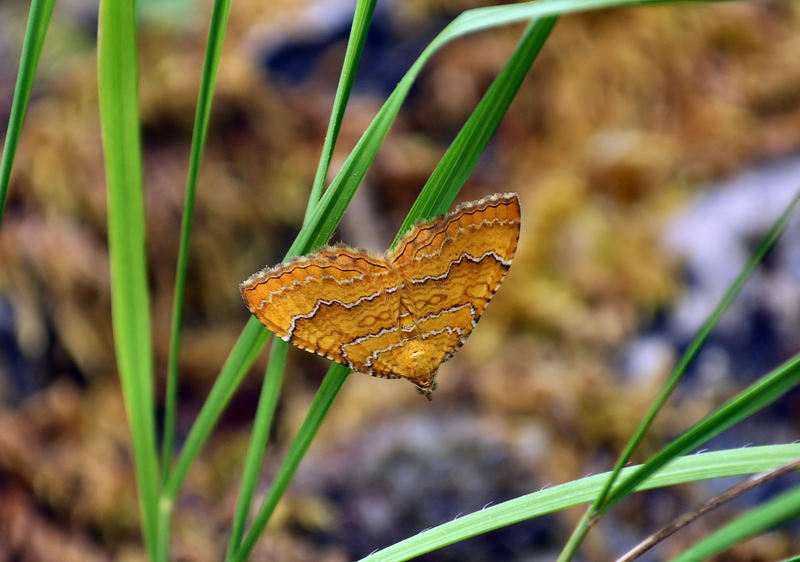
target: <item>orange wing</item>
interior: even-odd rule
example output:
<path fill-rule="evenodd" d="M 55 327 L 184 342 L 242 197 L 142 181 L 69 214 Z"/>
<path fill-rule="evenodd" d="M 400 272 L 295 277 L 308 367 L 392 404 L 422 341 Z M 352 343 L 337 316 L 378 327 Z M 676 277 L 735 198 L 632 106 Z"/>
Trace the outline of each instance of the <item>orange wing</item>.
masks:
<path fill-rule="evenodd" d="M 469 307 L 472 318 L 471 325 L 463 327 L 462 339 L 467 336 L 506 275 L 515 254 L 520 230 L 520 210 L 518 196 L 512 193 L 495 195 L 463 205 L 439 220 L 419 225 L 402 240 L 388 258 L 406 284 L 400 295 L 401 307 L 410 311 L 418 330 L 422 330 L 424 323 L 433 322 L 432 328 L 442 323 L 438 321 L 441 313 Z"/>
<path fill-rule="evenodd" d="M 276 335 L 296 346 L 359 370 L 361 366 L 358 360 L 348 357 L 343 348 L 347 344 L 366 334 L 378 333 L 397 326 L 399 311 L 398 286 L 400 282 L 396 274 L 383 257 L 346 248 L 328 247 L 316 253 L 262 271 L 252 276 L 241 285 L 242 294 L 251 312 Z"/>
<path fill-rule="evenodd" d="M 382 352 L 372 360 L 373 367 L 380 370 L 401 369 L 402 374 L 424 389 L 430 387 L 440 364 L 451 356 L 466 340 L 508 271 L 516 249 L 520 224 L 519 200 L 516 194 L 501 194 L 463 205 L 444 217 L 416 226 L 387 257 L 403 281 L 400 291 L 400 324 L 402 335 L 401 343 Z"/>
<path fill-rule="evenodd" d="M 440 364 L 447 359 L 464 343 L 505 276 L 516 250 L 520 224 L 519 200 L 515 193 L 496 195 L 460 206 L 444 217 L 417 225 L 387 256 L 378 256 L 344 247 L 327 247 L 316 253 L 258 272 L 241 285 L 242 294 L 251 312 L 275 334 L 301 348 L 321 355 L 359 371 L 378 376 L 407 378 L 425 391 L 430 389 Z"/>

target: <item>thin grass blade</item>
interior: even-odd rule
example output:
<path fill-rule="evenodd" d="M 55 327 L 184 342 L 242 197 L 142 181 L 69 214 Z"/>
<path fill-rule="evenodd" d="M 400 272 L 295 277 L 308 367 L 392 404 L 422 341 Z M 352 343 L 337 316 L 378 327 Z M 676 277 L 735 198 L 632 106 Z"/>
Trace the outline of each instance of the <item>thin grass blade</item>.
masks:
<path fill-rule="evenodd" d="M 170 512 L 176 497 L 194 459 L 213 428 L 221 413 L 250 367 L 271 335 L 255 317 L 251 317 L 240 335 L 202 407 L 187 437 L 186 442 L 164 486 L 161 503 L 163 511 Z"/>
<path fill-rule="evenodd" d="M 554 19 L 533 25 L 520 43 L 508 66 L 502 71 L 442 159 L 423 190 L 423 195 L 432 194 L 431 200 L 440 201 L 438 205 L 416 206 L 412 209 L 406 222 L 412 224 L 417 220 L 445 212 L 460 189 L 514 97 L 524 77 L 554 24 Z M 449 187 L 451 198 L 441 197 L 439 192 Z"/>
<path fill-rule="evenodd" d="M 289 344 L 275 337 L 273 343 L 268 366 L 265 375 L 244 467 L 241 486 L 236 508 L 228 550 L 228 558 L 232 555 L 235 548 L 238 548 L 242 538 L 258 480 L 280 391 Z"/>
<path fill-rule="evenodd" d="M 377 0 L 357 0 L 351 31 L 333 104 L 330 120 L 326 133 L 320 158 L 309 198 L 304 220 L 304 224 L 309 221 L 312 210 L 319 201 L 328 172 L 334 148 L 337 140 L 345 110 L 347 105 L 374 12 Z"/>
<path fill-rule="evenodd" d="M 54 7 L 54 0 L 32 0 L 30 8 L 17 77 L 9 118 L 0 166 L 0 225 L 1 225 L 13 164 L 30 95 L 41 51 Z"/>
<path fill-rule="evenodd" d="M 266 523 L 291 480 L 299 464 L 309 447 L 332 403 L 350 372 L 348 368 L 342 365 L 336 364 L 330 368 L 319 389 L 309 409 L 309 413 L 306 417 L 284 461 L 274 479 L 269 494 L 239 548 L 230 555 L 228 560 L 235 562 L 245 560 L 249 555 Z"/>
<path fill-rule="evenodd" d="M 100 4 L 98 43 L 98 77 L 101 126 L 108 194 L 108 232 L 111 274 L 112 320 L 117 361 L 128 419 L 133 439 L 133 448 L 144 539 L 150 558 L 156 560 L 156 524 L 159 487 L 158 464 L 156 454 L 151 336 L 145 248 L 145 227 L 137 85 L 137 59 L 135 3 L 123 0 L 103 0 Z"/>

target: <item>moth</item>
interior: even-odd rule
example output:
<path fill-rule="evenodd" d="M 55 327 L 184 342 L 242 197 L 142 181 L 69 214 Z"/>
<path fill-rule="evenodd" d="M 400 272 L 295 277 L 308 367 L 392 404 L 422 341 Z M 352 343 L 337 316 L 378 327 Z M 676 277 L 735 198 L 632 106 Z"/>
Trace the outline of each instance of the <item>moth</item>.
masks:
<path fill-rule="evenodd" d="M 464 344 L 509 270 L 517 247 L 520 227 L 520 208 L 517 193 L 502 193 L 460 205 L 447 215 L 415 225 L 392 249 L 381 255 L 344 246 L 330 246 L 255 273 L 239 286 L 247 307 L 272 333 L 300 348 L 345 365 L 353 370 L 379 377 L 408 379 L 430 397 L 439 366 Z"/>

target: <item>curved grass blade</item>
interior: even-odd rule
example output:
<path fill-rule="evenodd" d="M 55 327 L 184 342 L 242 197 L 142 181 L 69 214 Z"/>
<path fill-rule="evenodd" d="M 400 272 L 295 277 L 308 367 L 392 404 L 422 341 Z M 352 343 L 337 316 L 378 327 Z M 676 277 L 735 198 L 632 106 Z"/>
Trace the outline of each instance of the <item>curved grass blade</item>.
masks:
<path fill-rule="evenodd" d="M 134 456 L 144 539 L 150 558 L 156 560 L 156 524 L 159 481 L 155 437 L 152 355 L 145 247 L 145 228 L 138 104 L 136 30 L 135 6 L 132 1 L 116 0 L 102 0 L 100 5 L 98 41 L 98 79 L 101 126 L 108 190 L 108 232 L 111 274 L 112 319 L 117 361 L 129 424 L 132 432 Z"/>
<path fill-rule="evenodd" d="M 0 225 L 1 225 L 13 164 L 26 111 L 41 51 L 54 6 L 54 0 L 32 0 L 30 8 L 20 61 L 2 155 L 0 162 Z"/>
<path fill-rule="evenodd" d="M 602 488 L 610 473 L 603 473 L 541 490 L 474 512 L 420 533 L 367 556 L 361 562 L 397 562 L 412 559 L 423 554 L 492 530 L 504 527 L 591 501 Z M 698 454 L 677 458 L 664 469 L 636 487 L 637 491 L 663 487 L 702 480 L 758 473 L 775 468 L 797 457 L 800 452 L 800 444 L 790 444 L 747 448 Z M 635 466 L 623 468 L 622 475 L 627 477 L 641 467 Z"/>

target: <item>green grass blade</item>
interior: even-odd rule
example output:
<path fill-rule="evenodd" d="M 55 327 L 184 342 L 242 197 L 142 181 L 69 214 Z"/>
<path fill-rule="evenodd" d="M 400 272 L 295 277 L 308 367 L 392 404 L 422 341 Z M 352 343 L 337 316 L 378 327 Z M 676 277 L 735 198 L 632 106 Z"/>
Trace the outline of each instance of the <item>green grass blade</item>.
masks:
<path fill-rule="evenodd" d="M 228 550 L 229 557 L 240 544 L 256 487 L 266 448 L 282 381 L 285 363 L 289 344 L 275 337 L 273 344 L 268 366 L 264 379 L 246 459 L 239 496 L 237 503 Z"/>
<path fill-rule="evenodd" d="M 145 227 L 138 106 L 135 2 L 120 0 L 103 0 L 100 5 L 98 40 L 98 77 L 101 126 L 108 190 L 108 230 L 111 276 L 112 318 L 117 361 L 128 418 L 133 438 L 133 447 L 144 539 L 151 560 L 155 558 L 157 503 L 159 483 L 155 436 L 152 357 L 149 302 L 147 287 L 145 244 Z"/>
<path fill-rule="evenodd" d="M 309 221 L 312 210 L 320 199 L 325 180 L 327 176 L 333 151 L 337 140 L 344 114 L 355 77 L 377 0 L 358 0 L 356 6 L 346 51 L 329 122 L 324 141 L 322 151 L 309 198 L 305 216 L 304 224 Z"/>
<path fill-rule="evenodd" d="M 726 549 L 749 538 L 768 531 L 772 528 L 789 521 L 800 517 L 800 486 L 796 486 L 739 517 L 727 524 L 675 558 L 672 562 L 689 562 L 707 560 Z"/>
<path fill-rule="evenodd" d="M 333 401 L 350 372 L 344 365 L 335 364 L 330 368 L 317 393 L 309 409 L 309 414 L 306 418 L 290 448 L 286 460 L 281 466 L 273 482 L 268 495 L 263 505 L 239 548 L 228 559 L 232 561 L 240 561 L 247 558 L 275 507 L 286 489 Z"/>
<path fill-rule="evenodd" d="M 447 40 L 451 40 L 457 37 L 469 34 L 491 27 L 506 25 L 517 22 L 572 13 L 592 11 L 608 8 L 654 4 L 689 2 L 696 2 L 696 0 L 535 0 L 511 5 L 490 6 L 466 11 L 452 23 L 457 25 Z M 731 0 L 702 0 L 706 3 L 730 1 Z"/>
<path fill-rule="evenodd" d="M 599 513 L 605 513 L 634 489 L 640 483 L 678 456 L 699 447 L 725 430 L 762 409 L 782 396 L 800 382 L 800 353 L 764 377 L 695 425 L 656 454 L 645 464 L 615 487 L 602 507 Z"/>
<path fill-rule="evenodd" d="M 171 516 L 175 501 L 191 465 L 228 402 L 260 351 L 271 335 L 258 321 L 255 317 L 251 317 L 240 335 L 193 424 L 178 458 L 163 487 L 159 503 L 158 530 L 159 545 L 164 545 L 169 536 Z M 166 559 L 163 549 L 161 561 Z"/>
<path fill-rule="evenodd" d="M 162 481 L 166 481 L 172 464 L 177 403 L 177 390 L 178 368 L 180 356 L 180 336 L 182 328 L 190 238 L 197 182 L 206 138 L 216 80 L 230 7 L 230 0 L 215 0 L 210 21 L 205 56 L 194 124 L 182 219 L 174 289 L 170 345 L 166 380 L 165 405 L 162 445 Z"/>
<path fill-rule="evenodd" d="M 166 481 L 162 495 L 162 510 L 169 512 L 192 463 L 216 422 L 219 416 L 255 359 L 271 335 L 255 317 L 251 317 L 239 337 L 224 365 L 190 431 L 173 470 Z"/>
<path fill-rule="evenodd" d="M 762 240 L 734 281 L 728 288 L 708 318 L 704 323 L 676 365 L 669 379 L 617 461 L 606 485 L 574 530 L 558 560 L 570 560 L 588 531 L 592 517 L 598 512 L 608 496 L 622 467 L 627 464 L 636 448 L 683 376 L 689 364 L 697 355 L 715 326 L 768 252 L 773 247 L 788 224 L 800 199 L 800 190 L 790 202 Z"/>
<path fill-rule="evenodd" d="M 42 47 L 50 21 L 54 5 L 54 0 L 32 0 L 30 8 L 20 61 L 2 155 L 0 162 L 0 224 L 1 224 L 14 160 L 25 115 Z"/>
<path fill-rule="evenodd" d="M 422 532 L 365 557 L 362 562 L 395 562 L 408 560 L 459 541 L 496 529 L 592 501 L 608 479 L 609 473 L 603 473 L 540 490 L 469 514 Z M 708 479 L 719 478 L 764 472 L 786 463 L 800 455 L 800 444 L 789 444 L 737 449 L 692 455 L 675 459 L 663 470 L 638 485 L 636 490 L 652 489 Z M 622 476 L 628 476 L 641 467 L 634 466 L 623 469 Z"/>

